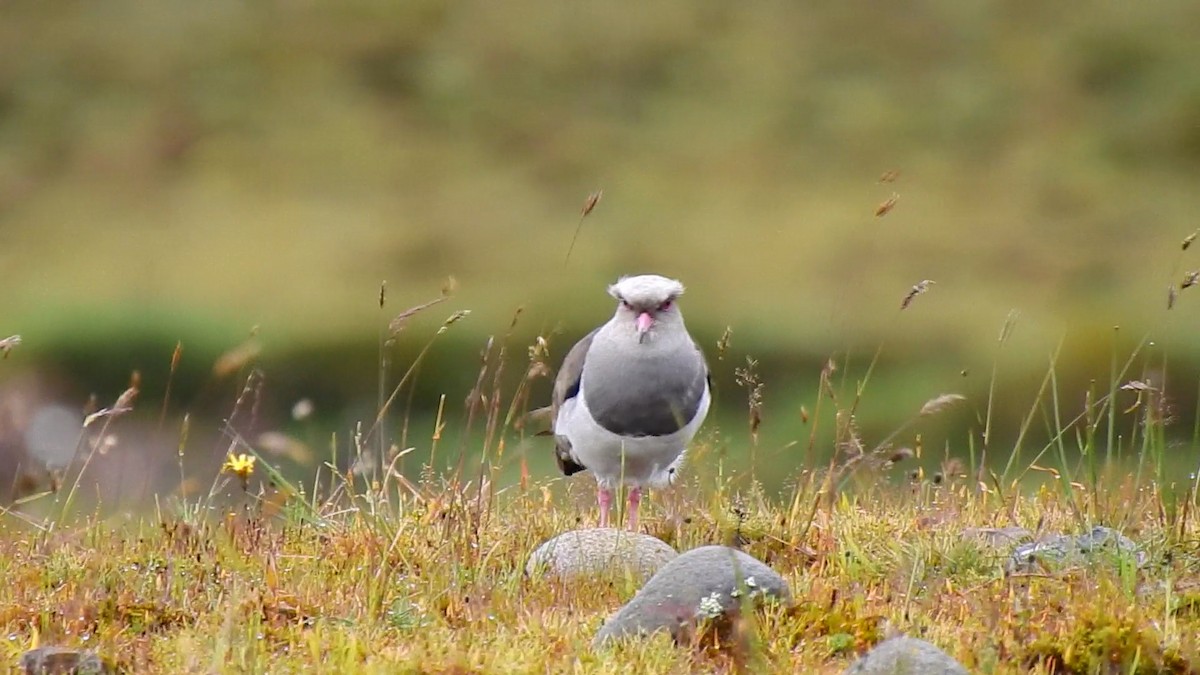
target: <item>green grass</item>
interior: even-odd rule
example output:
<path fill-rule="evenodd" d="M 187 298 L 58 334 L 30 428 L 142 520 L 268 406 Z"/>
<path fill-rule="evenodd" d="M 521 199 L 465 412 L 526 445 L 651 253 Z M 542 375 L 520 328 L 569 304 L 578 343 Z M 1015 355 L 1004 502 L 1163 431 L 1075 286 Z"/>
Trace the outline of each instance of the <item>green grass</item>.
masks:
<path fill-rule="evenodd" d="M 475 385 L 463 404 L 448 403 L 430 435 L 409 429 L 407 455 L 389 441 L 402 430 L 407 395 L 422 359 L 381 366 L 379 409 L 344 441 L 298 480 L 279 471 L 276 460 L 234 434 L 259 396 L 256 371 L 246 379 L 225 425 L 233 452 L 258 458 L 246 480 L 214 469 L 188 475 L 183 458 L 197 449 L 191 432 L 180 437 L 180 479 L 210 485 L 206 493 L 161 494 L 151 509 L 115 510 L 89 495 L 88 469 L 107 460 L 84 440 L 57 493 L 26 498 L 0 519 L 0 568 L 7 582 L 0 594 L 0 628 L 7 662 L 34 644 L 94 647 L 132 672 L 303 672 L 319 666 L 335 672 L 839 672 L 859 654 L 894 631 L 927 638 L 979 673 L 1195 672 L 1200 665 L 1200 559 L 1196 485 L 1166 456 L 1178 446 L 1164 431 L 1166 403 L 1149 381 L 1139 392 L 1124 390 L 1130 364 L 1158 358 L 1138 350 L 1122 358 L 1081 410 L 1059 389 L 1054 358 L 1027 409 L 1028 427 L 1044 426 L 1046 434 L 1022 436 L 1025 447 L 1010 463 L 975 463 L 959 450 L 980 445 L 992 400 L 955 450 L 923 446 L 923 424 L 969 404 L 953 396 L 933 395 L 892 433 L 876 438 L 862 433 L 855 419 L 869 413 L 873 378 L 887 369 L 874 362 L 858 375 L 827 367 L 806 423 L 815 452 L 775 490 L 766 490 L 756 475 L 778 477 L 776 449 L 757 446 L 754 434 L 770 428 L 710 423 L 692 451 L 684 481 L 645 500 L 644 529 L 682 551 L 709 543 L 736 543 L 786 577 L 795 601 L 746 616 L 731 635 L 704 631 L 680 646 L 661 636 L 594 652 L 590 640 L 604 619 L 635 593 L 638 585 L 619 575 L 566 583 L 523 574 L 526 557 L 542 540 L 595 520 L 591 479 L 547 479 L 536 456 L 549 451 L 521 439 L 534 429 L 518 429 L 532 381 L 543 378 L 555 344 L 538 343 L 526 352 L 499 338 L 486 352 Z M 1040 535 L 1081 532 L 1098 523 L 1117 528 L 1138 542 L 1150 559 L 1142 570 L 1108 559 L 1006 576 L 1003 552 L 962 534 L 966 528 L 1020 526 Z M 739 373 L 741 389 L 724 393 L 726 409 L 769 401 L 771 378 L 750 368 Z M 1123 456 L 1095 460 L 1110 423 L 1125 434 Z M 121 430 L 144 403 L 95 419 L 92 428 Z M 460 324 L 448 320 L 418 353 L 425 354 Z M 410 475 L 380 469 L 381 455 L 390 467 L 408 461 L 425 467 Z M 347 463 L 381 449 L 361 472 L 345 472 Z M 994 440 L 989 452 L 1004 458 L 1015 450 Z M 523 374 L 514 388 L 499 375 L 507 368 Z M 802 437 L 788 452 L 809 453 Z M 744 369 L 729 357 L 718 368 Z"/>
<path fill-rule="evenodd" d="M 1076 529 L 1073 508 L 1060 490 L 1042 490 L 1005 499 L 975 492 L 967 483 L 882 487 L 824 501 L 810 518 L 796 518 L 777 503 L 759 500 L 735 480 L 681 487 L 668 498 L 655 494 L 646 529 L 682 550 L 739 536 L 745 551 L 770 563 L 791 584 L 797 602 L 755 616 L 753 654 L 738 645 L 673 645 L 661 638 L 594 653 L 588 644 L 602 621 L 637 590 L 621 577 L 567 584 L 523 575 L 525 556 L 541 541 L 591 518 L 588 487 L 561 482 L 505 490 L 479 503 L 474 485 L 421 484 L 414 490 L 320 502 L 305 518 L 273 501 L 237 497 L 227 513 L 182 514 L 177 507 L 131 521 L 86 519 L 72 527 L 43 535 L 9 520 L 3 534 L 6 590 L 0 597 L 6 662 L 35 642 L 95 647 L 136 672 L 302 672 L 315 666 L 339 672 L 614 672 L 731 671 L 751 659 L 776 671 L 836 672 L 891 630 L 922 636 L 942 646 L 975 673 L 1115 672 L 1134 672 L 1193 672 L 1200 648 L 1200 559 L 1195 550 L 1196 520 L 1162 521 L 1154 494 L 1112 477 L 1096 520 L 1119 522 L 1151 553 L 1151 566 L 1128 579 L 1116 568 L 1097 565 L 1050 575 L 1005 578 L 998 553 L 959 535 L 963 527 L 1016 525 L 1049 532 Z M 735 500 L 746 513 L 740 525 L 730 510 Z"/>

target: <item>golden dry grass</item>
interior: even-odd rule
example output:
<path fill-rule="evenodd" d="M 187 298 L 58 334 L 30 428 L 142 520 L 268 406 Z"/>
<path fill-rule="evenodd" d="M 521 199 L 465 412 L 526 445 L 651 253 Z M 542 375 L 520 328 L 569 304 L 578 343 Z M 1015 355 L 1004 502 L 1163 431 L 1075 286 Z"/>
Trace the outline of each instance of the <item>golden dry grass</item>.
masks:
<path fill-rule="evenodd" d="M 500 672 L 837 672 L 892 630 L 917 635 L 939 645 L 976 673 L 1195 672 L 1200 624 L 1200 559 L 1194 510 L 1169 516 L 1160 511 L 1162 496 L 1114 476 L 1101 495 L 1082 495 L 1073 507 L 1062 491 L 1048 487 L 1007 497 L 977 491 L 965 482 L 893 484 L 815 500 L 802 490 L 797 510 L 761 497 L 745 480 L 710 476 L 651 499 L 645 528 L 682 550 L 709 543 L 735 541 L 783 574 L 794 591 L 795 603 L 762 611 L 747 627 L 753 639 L 731 646 L 711 642 L 674 646 L 663 636 L 595 653 L 588 644 L 602 621 L 637 590 L 632 582 L 616 577 L 571 584 L 523 575 L 525 557 L 541 541 L 592 518 L 584 485 L 559 482 L 479 497 L 478 486 L 436 482 L 336 498 L 313 508 L 246 493 L 228 511 L 165 510 L 152 517 L 83 522 L 48 534 L 6 523 L 2 537 L 5 590 L 0 596 L 5 661 L 11 663 L 33 643 L 95 647 L 134 672 Z M 1041 532 L 1078 531 L 1077 508 L 1091 520 L 1121 527 L 1150 553 L 1145 569 L 1098 563 L 1031 575 L 1004 576 L 1001 553 L 961 533 L 965 528 L 1016 525 Z"/>

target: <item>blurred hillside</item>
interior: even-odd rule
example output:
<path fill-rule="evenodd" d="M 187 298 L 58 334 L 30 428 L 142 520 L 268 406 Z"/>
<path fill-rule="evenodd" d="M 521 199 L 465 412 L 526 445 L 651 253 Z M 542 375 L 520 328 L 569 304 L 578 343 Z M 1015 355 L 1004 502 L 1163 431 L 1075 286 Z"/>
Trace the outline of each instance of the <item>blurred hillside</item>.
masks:
<path fill-rule="evenodd" d="M 134 2 L 6 2 L 0 34 L 0 331 L 26 340 L 6 370 L 46 366 L 80 382 L 81 391 L 120 392 L 131 369 L 142 369 L 148 401 L 160 401 L 174 342 L 185 344 L 177 401 L 206 400 L 212 361 L 257 327 L 269 384 L 281 410 L 303 395 L 333 409 L 375 403 L 380 331 L 394 313 L 436 295 L 447 275 L 458 278 L 459 294 L 420 318 L 402 340 L 399 363 L 455 308 L 473 311 L 436 348 L 413 404 L 429 410 L 441 392 L 457 401 L 471 387 L 485 337 L 504 333 L 517 306 L 525 308 L 513 343 L 561 326 L 556 353 L 611 311 L 603 286 L 623 273 L 655 270 L 684 280 L 687 321 L 711 352 L 723 328 L 733 326 L 734 355 L 721 366 L 732 416 L 738 413 L 731 369 L 748 353 L 757 357 L 780 415 L 792 420 L 803 390 L 811 405 L 819 366 L 833 353 L 864 362 L 884 344 L 877 372 L 877 418 L 891 422 L 942 390 L 986 393 L 997 333 L 1012 309 L 1022 317 L 1001 366 L 1002 394 L 1031 394 L 1061 339 L 1063 380 L 1076 386 L 1107 377 L 1116 323 L 1124 355 L 1149 331 L 1171 361 L 1187 415 L 1200 365 L 1200 300 L 1185 291 L 1168 314 L 1166 288 L 1200 263 L 1178 243 L 1200 225 L 1200 4 L 1186 0 L 1152 3 L 883 3 L 554 2 Z M 563 260 L 585 196 L 601 187 L 605 198 L 587 220 L 569 265 Z M 902 314 L 899 300 L 922 278 L 938 283 Z M 1023 415 L 1027 401 L 1000 405 L 1005 415 Z M 896 206 L 881 218 L 874 209 L 895 192 Z M 388 307 L 376 304 L 382 280 L 388 282 Z"/>

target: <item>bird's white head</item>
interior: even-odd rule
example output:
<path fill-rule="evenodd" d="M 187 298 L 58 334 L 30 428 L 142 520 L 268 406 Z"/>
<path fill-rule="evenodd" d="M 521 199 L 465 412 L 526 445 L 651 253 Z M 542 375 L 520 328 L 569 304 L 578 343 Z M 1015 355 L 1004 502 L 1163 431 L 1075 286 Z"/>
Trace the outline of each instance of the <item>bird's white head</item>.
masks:
<path fill-rule="evenodd" d="M 629 322 L 635 326 L 639 343 L 644 342 L 653 327 L 660 323 L 682 323 L 682 317 L 674 303 L 685 291 L 681 282 L 658 275 L 649 274 L 623 277 L 609 287 L 608 292 L 619 302 L 615 318 L 620 322 Z"/>

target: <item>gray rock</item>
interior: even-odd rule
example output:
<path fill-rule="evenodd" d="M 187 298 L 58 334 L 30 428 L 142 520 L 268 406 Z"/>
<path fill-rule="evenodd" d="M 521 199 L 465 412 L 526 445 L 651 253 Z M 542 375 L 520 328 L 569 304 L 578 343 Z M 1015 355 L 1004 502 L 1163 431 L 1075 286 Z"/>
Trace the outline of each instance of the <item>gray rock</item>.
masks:
<path fill-rule="evenodd" d="M 956 660 L 931 643 L 915 638 L 902 636 L 888 639 L 880 643 L 848 668 L 842 675 L 967 675 L 968 671 Z"/>
<path fill-rule="evenodd" d="M 94 652 L 54 646 L 44 646 L 25 652 L 21 658 L 21 667 L 26 675 L 109 675 L 116 672 L 113 667 Z"/>
<path fill-rule="evenodd" d="M 1006 548 L 1033 539 L 1033 533 L 1023 528 L 1017 527 L 992 528 L 988 527 L 971 527 L 963 530 L 960 535 L 965 539 L 974 540 L 992 548 Z"/>
<path fill-rule="evenodd" d="M 594 528 L 565 532 L 541 544 L 531 555 L 526 565 L 526 573 L 532 575 L 541 571 L 560 578 L 575 578 L 583 576 L 596 576 L 613 572 L 630 572 L 640 580 L 648 578 L 678 555 L 672 547 L 653 536 L 612 528 Z"/>
<path fill-rule="evenodd" d="M 1096 526 L 1088 533 L 1080 535 L 1058 535 L 1018 546 L 1006 562 L 1005 569 L 1008 574 L 1054 571 L 1062 567 L 1095 562 L 1119 562 L 1124 559 L 1134 563 L 1139 568 L 1146 564 L 1148 557 L 1133 541 L 1111 528 Z"/>
<path fill-rule="evenodd" d="M 607 620 L 598 633 L 593 644 L 598 647 L 611 640 L 636 635 L 646 635 L 662 630 L 668 631 L 678 641 L 702 620 L 726 620 L 733 617 L 747 600 L 758 603 L 767 598 L 789 601 L 790 593 L 785 580 L 765 564 L 742 552 L 729 547 L 712 545 L 702 547 L 683 553 L 660 569 L 630 601 Z"/>

